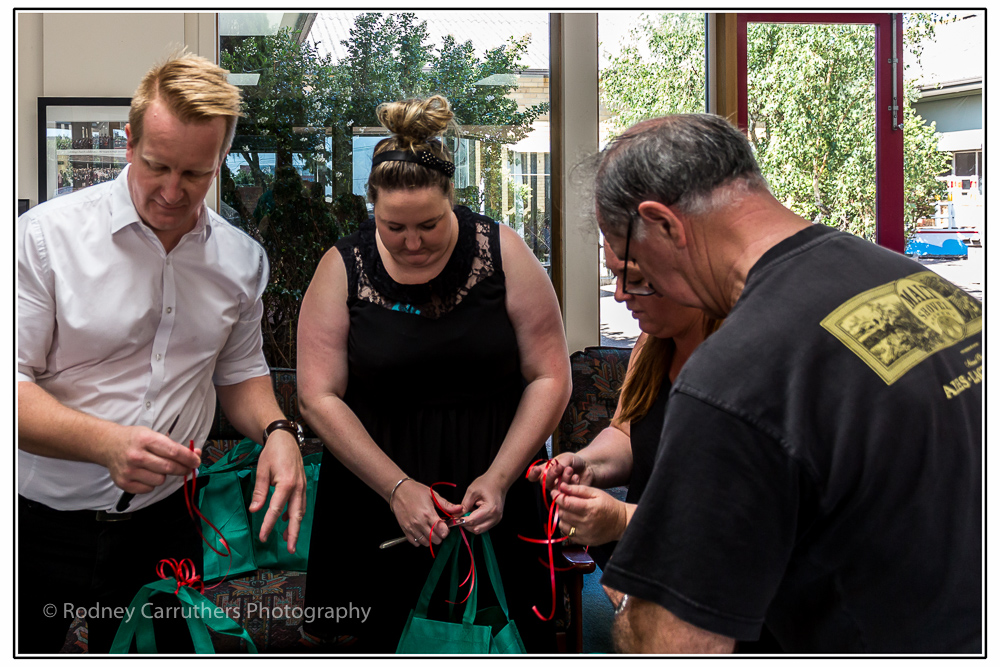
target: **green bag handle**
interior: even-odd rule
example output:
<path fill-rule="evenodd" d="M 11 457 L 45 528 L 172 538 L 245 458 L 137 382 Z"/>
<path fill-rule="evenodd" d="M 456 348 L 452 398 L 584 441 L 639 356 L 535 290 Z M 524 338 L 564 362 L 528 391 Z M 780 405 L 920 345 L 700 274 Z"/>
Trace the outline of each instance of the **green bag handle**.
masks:
<path fill-rule="evenodd" d="M 449 585 L 449 600 L 458 600 L 459 579 L 457 576 L 452 576 Z M 451 567 L 453 572 L 457 572 L 460 553 L 460 548 L 455 548 L 452 555 L 452 559 Z M 449 622 L 455 623 L 459 617 L 457 605 L 449 605 Z"/>
<path fill-rule="evenodd" d="M 456 556 L 452 560 L 451 590 L 456 591 L 460 573 L 457 567 L 458 542 L 462 537 L 453 530 L 442 544 L 419 597 L 414 612 L 415 617 L 426 618 L 432 594 L 436 588 L 450 556 Z M 501 578 L 488 531 L 481 535 L 483 542 L 483 553 L 487 572 L 500 607 L 509 621 L 509 613 Z M 477 609 L 477 592 L 478 586 L 474 586 L 471 594 L 466 602 L 462 620 L 463 625 L 473 625 Z M 474 552 L 475 534 L 469 537 L 469 543 Z"/>
<path fill-rule="evenodd" d="M 243 468 L 249 463 L 255 460 L 263 450 L 263 447 L 249 438 L 246 438 L 229 450 L 213 464 L 207 466 L 203 465 L 199 470 L 199 475 L 205 474 L 226 472 Z M 241 458 L 246 454 L 248 458 Z"/>
<path fill-rule="evenodd" d="M 458 542 L 461 538 L 457 531 L 452 531 L 442 543 L 414 609 L 414 616 L 420 618 L 427 618 L 428 610 L 432 595 L 437 586 L 445 567 L 449 564 L 452 554 L 457 548 Z M 464 625 L 472 625 L 475 617 L 477 595 L 474 587 L 466 606 L 462 621 Z M 459 574 L 457 567 L 452 566 L 452 580 L 457 581 Z M 457 558 L 454 563 L 457 565 Z"/>
<path fill-rule="evenodd" d="M 195 651 L 199 654 L 215 654 L 208 627 L 216 632 L 246 640 L 249 653 L 257 654 L 256 646 L 244 628 L 223 613 L 219 613 L 219 608 L 196 590 L 183 585 L 176 595 L 182 606 L 192 609 L 194 613 L 187 615 L 185 619 L 190 632 Z M 173 594 L 178 584 L 174 577 L 157 581 L 143 586 L 130 603 L 130 613 L 120 624 L 110 650 L 111 654 L 124 654 L 128 652 L 132 638 L 136 636 L 137 651 L 146 654 L 157 652 L 151 619 L 140 612 L 152 593 L 158 591 Z"/>
<path fill-rule="evenodd" d="M 509 613 L 501 577 L 495 555 L 492 546 L 489 531 L 482 534 L 483 544 L 483 552 L 487 571 L 500 607 L 509 621 Z"/>

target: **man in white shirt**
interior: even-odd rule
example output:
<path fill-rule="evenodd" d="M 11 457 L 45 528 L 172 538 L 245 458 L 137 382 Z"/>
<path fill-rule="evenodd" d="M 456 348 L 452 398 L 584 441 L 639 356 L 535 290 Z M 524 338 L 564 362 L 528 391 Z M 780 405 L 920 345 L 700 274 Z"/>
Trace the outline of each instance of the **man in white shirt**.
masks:
<path fill-rule="evenodd" d="M 269 264 L 261 246 L 206 207 L 203 201 L 230 147 L 240 109 L 240 91 L 226 81 L 227 72 L 201 57 L 181 53 L 149 71 L 136 91 L 126 129 L 128 166 L 116 180 L 41 204 L 18 219 L 18 316 L 19 652 L 58 652 L 75 609 L 88 609 L 90 651 L 107 652 L 117 626 L 116 609 L 126 605 L 141 586 L 154 579 L 158 559 L 192 557 L 200 570 L 201 540 L 187 513 L 180 488 L 185 475 L 200 464 L 200 450 L 213 420 L 217 396 L 228 419 L 245 435 L 264 442 L 250 512 L 262 509 L 270 486 L 275 488 L 259 538 L 266 539 L 279 516 L 288 509 L 287 549 L 293 553 L 305 507 L 305 479 L 296 431 L 277 405 L 262 348 L 260 322 Z"/>

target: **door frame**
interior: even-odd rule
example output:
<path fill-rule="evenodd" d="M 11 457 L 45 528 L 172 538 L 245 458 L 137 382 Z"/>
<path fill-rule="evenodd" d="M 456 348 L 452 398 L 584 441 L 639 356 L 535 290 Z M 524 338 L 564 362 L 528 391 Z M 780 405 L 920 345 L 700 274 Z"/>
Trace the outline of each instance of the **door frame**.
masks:
<path fill-rule="evenodd" d="M 747 96 L 748 92 L 747 65 L 747 23 L 860 24 L 874 25 L 876 45 L 875 94 L 876 117 L 876 244 L 903 253 L 905 240 L 904 210 L 903 129 L 903 56 L 902 17 L 900 13 L 737 13 L 737 95 L 738 103 L 737 122 L 741 130 L 746 132 L 748 124 Z M 897 128 L 893 123 L 893 91 L 897 96 Z"/>

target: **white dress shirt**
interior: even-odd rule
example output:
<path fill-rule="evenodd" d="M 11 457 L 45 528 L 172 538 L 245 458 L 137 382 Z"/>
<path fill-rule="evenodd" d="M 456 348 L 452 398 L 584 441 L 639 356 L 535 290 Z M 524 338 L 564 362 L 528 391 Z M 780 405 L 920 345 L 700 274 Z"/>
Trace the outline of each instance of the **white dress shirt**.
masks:
<path fill-rule="evenodd" d="M 261 245 L 204 206 L 197 224 L 168 255 L 152 230 L 142 223 L 129 195 L 127 167 L 116 180 L 45 202 L 17 219 L 18 299 L 18 381 L 34 382 L 67 407 L 123 425 L 142 425 L 163 433 L 178 419 L 170 439 L 201 448 L 212 424 L 216 403 L 215 385 L 231 385 L 268 373 L 261 337 L 262 294 L 268 279 L 268 262 Z M 18 449 L 18 490 L 22 496 L 61 510 L 112 510 L 123 492 L 112 482 L 108 469 L 96 464 L 40 456 Z M 166 483 L 131 500 L 129 511 L 142 508 L 176 491 L 183 479 L 169 476 Z"/>

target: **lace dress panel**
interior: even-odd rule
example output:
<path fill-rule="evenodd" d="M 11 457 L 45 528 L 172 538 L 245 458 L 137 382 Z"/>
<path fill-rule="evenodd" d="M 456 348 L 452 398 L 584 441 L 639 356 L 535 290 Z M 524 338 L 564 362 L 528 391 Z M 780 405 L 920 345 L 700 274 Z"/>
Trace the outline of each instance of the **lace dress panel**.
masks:
<path fill-rule="evenodd" d="M 375 304 L 390 310 L 405 312 L 433 319 L 437 319 L 456 308 L 475 286 L 499 270 L 499 237 L 496 223 L 463 207 L 456 207 L 455 211 L 459 224 L 459 237 L 450 259 L 440 274 L 427 283 L 411 285 L 397 283 L 386 272 L 375 242 L 374 223 L 370 220 L 360 229 L 358 242 L 353 248 L 352 297 Z"/>

